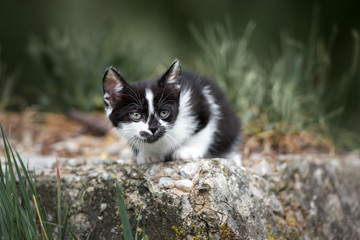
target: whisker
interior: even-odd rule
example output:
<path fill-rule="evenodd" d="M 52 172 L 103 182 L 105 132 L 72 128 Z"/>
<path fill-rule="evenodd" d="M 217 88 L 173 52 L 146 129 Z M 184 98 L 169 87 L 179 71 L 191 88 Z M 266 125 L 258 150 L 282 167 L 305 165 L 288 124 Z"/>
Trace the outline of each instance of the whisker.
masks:
<path fill-rule="evenodd" d="M 180 146 L 180 143 L 173 137 L 167 133 L 163 136 L 166 137 L 163 139 L 167 142 L 173 142 L 176 144 L 169 144 L 173 151 L 174 150 L 179 146 Z M 167 141 L 168 140 L 170 141 Z"/>
<path fill-rule="evenodd" d="M 134 136 L 133 139 L 134 147 L 139 150 L 143 149 L 144 141 L 138 137 L 136 136 Z"/>
<path fill-rule="evenodd" d="M 130 145 L 134 148 L 139 149 L 138 142 L 139 141 L 137 137 L 135 136 L 134 136 L 128 139 L 129 146 Z"/>

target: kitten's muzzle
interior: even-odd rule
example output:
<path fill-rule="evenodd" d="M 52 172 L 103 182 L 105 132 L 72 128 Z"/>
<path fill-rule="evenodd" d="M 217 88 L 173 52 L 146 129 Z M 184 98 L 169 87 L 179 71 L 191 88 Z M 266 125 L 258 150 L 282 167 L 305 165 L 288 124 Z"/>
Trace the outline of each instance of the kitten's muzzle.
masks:
<path fill-rule="evenodd" d="M 160 139 L 160 138 L 164 136 L 165 132 L 165 127 L 158 127 L 160 128 L 152 129 L 148 129 L 154 134 L 151 134 L 145 131 L 141 131 L 140 134 L 144 141 L 148 143 L 153 143 Z"/>

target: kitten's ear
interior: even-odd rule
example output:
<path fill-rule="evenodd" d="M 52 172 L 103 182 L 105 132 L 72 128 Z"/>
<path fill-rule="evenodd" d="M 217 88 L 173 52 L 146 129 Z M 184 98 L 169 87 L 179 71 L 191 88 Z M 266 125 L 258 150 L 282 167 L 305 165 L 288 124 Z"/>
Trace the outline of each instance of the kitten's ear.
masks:
<path fill-rule="evenodd" d="M 181 68 L 180 64 L 178 60 L 175 60 L 175 61 L 165 73 L 161 78 L 159 81 L 159 84 L 163 86 L 169 86 L 169 85 L 175 88 L 175 89 L 179 89 L 180 87 L 180 83 L 179 81 L 181 73 Z"/>
<path fill-rule="evenodd" d="M 128 86 L 128 85 L 122 77 L 114 68 L 110 67 L 106 71 L 103 78 L 103 86 L 104 100 L 105 108 L 108 109 L 110 108 L 113 109 L 118 101 L 120 100 L 121 92 L 124 88 Z"/>

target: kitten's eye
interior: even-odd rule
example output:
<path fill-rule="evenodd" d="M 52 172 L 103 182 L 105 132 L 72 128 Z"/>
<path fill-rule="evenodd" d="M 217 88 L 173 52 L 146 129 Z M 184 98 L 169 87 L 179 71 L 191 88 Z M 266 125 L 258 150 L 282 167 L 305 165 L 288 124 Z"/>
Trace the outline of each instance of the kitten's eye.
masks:
<path fill-rule="evenodd" d="M 170 112 L 169 110 L 162 110 L 159 114 L 159 115 L 161 119 L 165 119 L 169 116 Z"/>
<path fill-rule="evenodd" d="M 142 115 L 140 113 L 136 112 L 132 112 L 131 114 L 130 112 L 130 117 L 135 121 L 137 121 L 141 119 Z"/>

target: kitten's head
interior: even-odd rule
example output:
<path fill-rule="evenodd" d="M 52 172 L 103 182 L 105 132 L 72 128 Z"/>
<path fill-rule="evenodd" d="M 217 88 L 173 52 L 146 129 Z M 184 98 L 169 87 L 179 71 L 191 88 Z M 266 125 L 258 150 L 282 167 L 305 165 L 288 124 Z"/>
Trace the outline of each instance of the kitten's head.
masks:
<path fill-rule="evenodd" d="M 114 126 L 118 129 L 120 134 L 134 147 L 143 142 L 150 143 L 156 142 L 165 136 L 167 132 L 174 124 L 178 114 L 179 109 L 180 81 L 181 68 L 179 62 L 175 61 L 170 67 L 158 80 L 152 81 L 143 81 L 131 83 L 127 83 L 124 79 L 115 69 L 111 68 L 107 69 L 103 79 L 104 102 L 106 114 Z"/>

